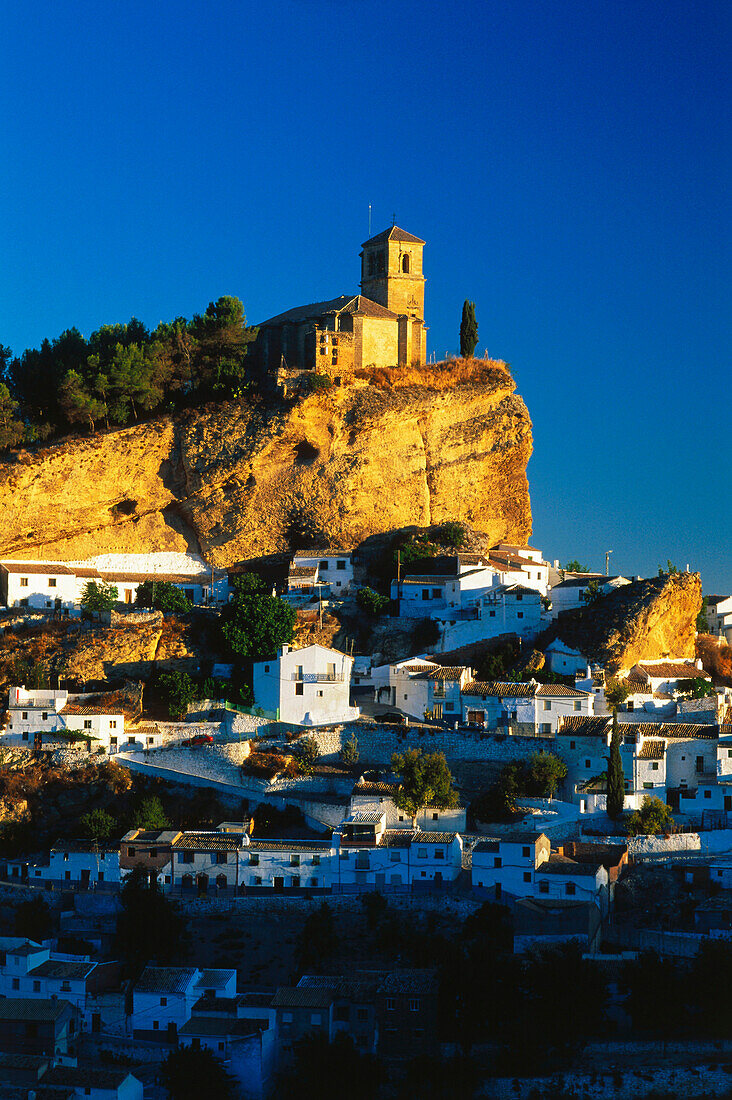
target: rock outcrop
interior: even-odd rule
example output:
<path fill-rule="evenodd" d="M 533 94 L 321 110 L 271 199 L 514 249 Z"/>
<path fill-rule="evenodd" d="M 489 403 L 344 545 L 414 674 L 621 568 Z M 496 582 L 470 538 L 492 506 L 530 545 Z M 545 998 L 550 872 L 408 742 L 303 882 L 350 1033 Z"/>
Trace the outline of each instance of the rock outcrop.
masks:
<path fill-rule="evenodd" d="M 489 379 L 438 392 L 419 386 L 389 391 L 365 384 L 333 388 L 292 404 L 226 403 L 87 438 L 68 440 L 0 464 L 0 557 L 70 560 L 106 552 L 195 551 L 220 566 L 315 540 L 332 546 L 353 545 L 376 532 L 411 525 L 423 527 L 448 519 L 462 519 L 493 541 L 525 542 L 532 531 L 526 467 L 532 450 L 531 421 L 508 370 L 496 368 Z"/>
<path fill-rule="evenodd" d="M 681 573 L 638 581 L 622 586 L 585 609 L 562 613 L 541 641 L 545 644 L 557 637 L 589 658 L 602 664 L 611 672 L 630 667 L 639 660 L 695 657 L 695 624 L 702 602 L 701 577 L 696 573 Z"/>

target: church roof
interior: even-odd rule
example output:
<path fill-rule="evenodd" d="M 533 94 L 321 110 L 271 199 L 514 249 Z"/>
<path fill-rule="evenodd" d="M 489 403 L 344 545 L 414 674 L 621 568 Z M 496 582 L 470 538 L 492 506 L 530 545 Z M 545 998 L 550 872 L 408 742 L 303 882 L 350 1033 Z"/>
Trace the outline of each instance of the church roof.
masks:
<path fill-rule="evenodd" d="M 425 241 L 396 226 L 392 226 L 363 243 L 362 247 L 381 243 L 388 240 L 394 240 L 420 244 L 425 246 Z"/>
<path fill-rule="evenodd" d="M 397 314 L 374 302 L 362 295 L 343 295 L 329 301 L 312 303 L 293 308 L 260 323 L 259 327 L 289 323 L 298 323 L 316 319 L 327 314 L 340 313 L 360 314 L 377 318 L 392 319 L 397 319 Z"/>

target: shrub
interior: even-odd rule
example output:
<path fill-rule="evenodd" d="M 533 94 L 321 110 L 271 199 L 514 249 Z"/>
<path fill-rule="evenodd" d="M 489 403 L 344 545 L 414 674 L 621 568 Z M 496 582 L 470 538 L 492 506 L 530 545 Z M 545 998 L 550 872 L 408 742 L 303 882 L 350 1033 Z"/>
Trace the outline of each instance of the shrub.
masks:
<path fill-rule="evenodd" d="M 459 549 L 465 544 L 467 534 L 465 525 L 458 521 L 450 520 L 441 524 L 435 532 L 433 536 L 436 542 L 443 546 Z"/>
<path fill-rule="evenodd" d="M 349 740 L 343 746 L 340 752 L 340 757 L 341 761 L 345 766 L 350 767 L 354 766 L 358 761 L 360 756 L 357 738 L 353 733 Z"/>
<path fill-rule="evenodd" d="M 314 766 L 320 755 L 320 751 L 317 741 L 314 737 L 310 736 L 300 740 L 297 744 L 297 762 L 300 772 L 305 775 L 311 774 Z"/>
<path fill-rule="evenodd" d="M 672 814 L 670 808 L 658 798 L 654 796 L 645 796 L 641 808 L 633 813 L 628 820 L 627 825 L 628 836 L 643 835 L 656 835 L 669 832 L 673 829 L 674 825 Z"/>
<path fill-rule="evenodd" d="M 377 388 L 389 391 L 408 388 L 422 389 L 434 392 L 450 390 L 461 384 L 486 386 L 497 388 L 508 383 L 511 378 L 508 364 L 502 360 L 456 358 L 437 363 L 423 364 L 418 367 L 381 367 L 369 366 L 353 371 L 356 377 Z"/>
<path fill-rule="evenodd" d="M 329 376 L 315 373 L 308 377 L 309 387 L 309 392 L 314 393 L 327 391 L 333 387 L 333 381 Z"/>
<path fill-rule="evenodd" d="M 388 597 L 377 592 L 368 586 L 364 586 L 359 588 L 356 594 L 356 599 L 359 606 L 369 614 L 376 616 L 382 614 L 389 605 L 390 601 Z"/>

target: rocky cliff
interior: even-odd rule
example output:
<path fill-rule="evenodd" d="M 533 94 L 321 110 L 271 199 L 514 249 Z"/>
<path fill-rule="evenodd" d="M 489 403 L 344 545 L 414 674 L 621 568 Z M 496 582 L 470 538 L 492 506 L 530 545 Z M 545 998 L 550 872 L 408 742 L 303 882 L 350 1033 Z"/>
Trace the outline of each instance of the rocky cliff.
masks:
<path fill-rule="evenodd" d="M 294 403 L 254 401 L 213 406 L 91 437 L 71 440 L 0 463 L 0 557 L 69 560 L 106 552 L 148 552 L 152 550 L 193 550 L 219 566 L 313 541 L 349 546 L 376 532 L 409 525 L 425 526 L 448 518 L 463 519 L 491 540 L 526 541 L 532 528 L 526 468 L 532 449 L 530 418 L 508 371 L 497 366 L 489 378 L 438 392 L 418 385 L 389 392 L 369 384 L 333 388 Z"/>
<path fill-rule="evenodd" d="M 602 663 L 610 672 L 629 667 L 642 659 L 695 657 L 695 621 L 701 607 L 702 596 L 700 575 L 696 573 L 680 573 L 626 584 L 583 610 L 564 612 L 542 640 L 543 646 L 557 636 L 592 660 Z"/>

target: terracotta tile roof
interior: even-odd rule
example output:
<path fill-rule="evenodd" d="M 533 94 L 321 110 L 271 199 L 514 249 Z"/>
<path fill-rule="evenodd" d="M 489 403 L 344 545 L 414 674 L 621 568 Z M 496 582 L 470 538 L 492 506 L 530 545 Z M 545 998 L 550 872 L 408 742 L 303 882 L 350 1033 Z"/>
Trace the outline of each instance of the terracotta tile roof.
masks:
<path fill-rule="evenodd" d="M 353 553 L 352 549 L 314 549 L 310 550 L 300 550 L 294 553 L 293 560 L 305 558 L 311 558 L 326 559 L 348 557 Z"/>
<path fill-rule="evenodd" d="M 663 760 L 665 752 L 665 745 L 663 741 L 648 740 L 644 742 L 638 754 L 638 759 L 655 760 Z"/>
<path fill-rule="evenodd" d="M 435 831 L 425 832 L 420 831 L 415 834 L 412 839 L 412 844 L 448 844 L 452 843 L 457 835 L 455 832 L 439 832 Z"/>
<path fill-rule="evenodd" d="M 288 577 L 292 579 L 309 578 L 315 578 L 317 571 L 317 567 L 295 566 L 291 566 L 288 573 Z"/>
<path fill-rule="evenodd" d="M 382 835 L 379 842 L 379 847 L 384 848 L 401 848 L 405 849 L 409 847 L 413 838 L 416 834 L 416 831 L 411 829 L 405 829 L 403 830 L 386 830 Z"/>
<path fill-rule="evenodd" d="M 361 779 L 355 784 L 352 794 L 378 794 L 390 796 L 396 791 L 398 785 L 396 782 L 392 783 L 385 781 L 374 781 Z"/>
<path fill-rule="evenodd" d="M 379 993 L 387 995 L 401 995 L 428 994 L 437 992 L 437 979 L 436 972 L 432 970 L 405 969 L 386 972 L 379 986 Z"/>
<path fill-rule="evenodd" d="M 206 851 L 213 850 L 236 851 L 243 846 L 243 834 L 234 834 L 215 832 L 192 832 L 185 833 L 173 842 L 172 847 L 177 849 Z"/>
<path fill-rule="evenodd" d="M 458 681 L 464 672 L 466 671 L 465 666 L 447 667 L 438 666 L 437 668 L 433 668 L 418 677 L 422 679 L 427 679 L 447 681 Z"/>
<path fill-rule="evenodd" d="M 659 734 L 667 739 L 679 738 L 702 739 L 717 739 L 719 735 L 719 729 L 716 725 L 704 724 L 680 723 L 663 723 L 660 727 Z"/>
<path fill-rule="evenodd" d="M 662 724 L 650 722 L 628 723 L 619 722 L 618 725 L 619 732 L 621 737 L 637 736 L 648 737 L 656 737 L 661 736 Z"/>
<path fill-rule="evenodd" d="M 188 989 L 197 972 L 196 968 L 164 967 L 147 966 L 140 977 L 134 988 L 135 993 L 151 993 L 182 992 Z"/>
<path fill-rule="evenodd" d="M 472 696 L 489 696 L 519 698 L 532 698 L 537 692 L 537 684 L 518 682 L 499 682 L 495 681 L 485 682 L 474 681 L 469 683 L 462 688 L 462 694 Z"/>
<path fill-rule="evenodd" d="M 535 693 L 539 696 L 568 697 L 579 698 L 583 697 L 586 698 L 593 693 L 574 689 L 562 684 L 541 684 Z"/>
<path fill-rule="evenodd" d="M 331 300 L 308 304 L 293 308 L 259 323 L 259 328 L 284 324 L 296 324 L 312 320 L 316 320 L 326 314 L 334 314 L 343 312 L 352 313 L 360 313 L 369 316 L 387 319 L 397 319 L 397 314 L 361 295 L 343 295 Z"/>
<path fill-rule="evenodd" d="M 0 567 L 10 574 L 60 576 L 74 576 L 77 571 L 69 566 L 60 563 L 50 562 L 46 563 L 40 562 L 32 562 L 27 563 L 11 561 L 0 562 Z"/>
<path fill-rule="evenodd" d="M 709 674 L 696 666 L 694 662 L 688 661 L 676 663 L 668 661 L 646 662 L 637 662 L 637 667 L 649 678 L 676 679 L 701 678 L 710 680 Z"/>
<path fill-rule="evenodd" d="M 73 1016 L 73 1009 L 69 1002 L 62 1000 L 39 998 L 5 998 L 0 998 L 0 1020 L 18 1020 L 51 1022 L 58 1020 L 61 1016 Z"/>
<path fill-rule="evenodd" d="M 497 854 L 500 849 L 498 840 L 483 840 L 474 845 L 472 850 L 473 854 L 480 853 L 490 854 L 492 853 Z"/>
<path fill-rule="evenodd" d="M 540 876 L 546 873 L 568 876 L 578 875 L 595 877 L 602 864 L 599 858 L 596 863 L 586 862 L 578 862 L 568 857 L 553 852 L 547 861 L 541 864 L 536 871 L 536 875 Z"/>
<path fill-rule="evenodd" d="M 610 718 L 605 716 L 593 716 L 571 715 L 561 718 L 558 730 L 558 735 L 584 736 L 604 736 L 610 728 Z"/>
<path fill-rule="evenodd" d="M 535 844 L 541 837 L 546 835 L 540 830 L 516 830 L 500 838 L 501 843 L 530 844 Z"/>
<path fill-rule="evenodd" d="M 83 705 L 68 703 L 63 707 L 59 713 L 63 715 L 83 715 L 92 716 L 99 715 L 123 717 L 123 709 L 119 706 L 115 707 L 102 705 Z"/>
<path fill-rule="evenodd" d="M 363 243 L 362 248 L 370 245 L 382 243 L 388 240 L 402 241 L 408 243 L 415 243 L 425 245 L 425 241 L 403 230 L 397 226 L 392 226 Z"/>
<path fill-rule="evenodd" d="M 251 838 L 248 846 L 243 850 L 262 851 L 269 850 L 276 853 L 299 852 L 306 852 L 321 853 L 330 851 L 331 846 L 328 841 L 286 840 L 275 840 Z"/>
<path fill-rule="evenodd" d="M 272 1001 L 272 1006 L 284 1008 L 290 1007 L 313 1008 L 328 1008 L 337 995 L 331 987 L 299 987 L 282 987 L 278 989 Z"/>
<path fill-rule="evenodd" d="M 96 968 L 96 963 L 90 962 L 75 962 L 49 959 L 29 971 L 29 976 L 36 978 L 44 978 L 82 981 Z"/>

